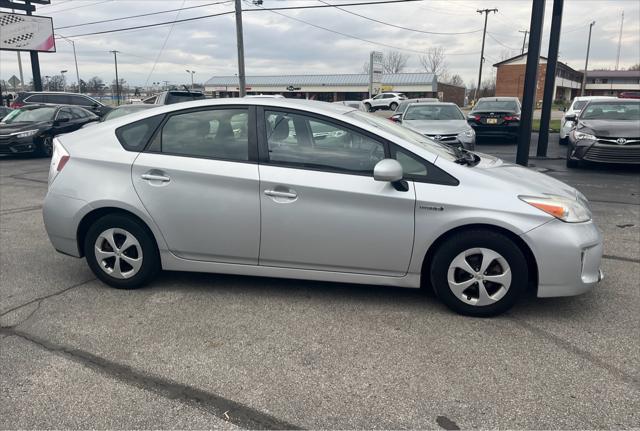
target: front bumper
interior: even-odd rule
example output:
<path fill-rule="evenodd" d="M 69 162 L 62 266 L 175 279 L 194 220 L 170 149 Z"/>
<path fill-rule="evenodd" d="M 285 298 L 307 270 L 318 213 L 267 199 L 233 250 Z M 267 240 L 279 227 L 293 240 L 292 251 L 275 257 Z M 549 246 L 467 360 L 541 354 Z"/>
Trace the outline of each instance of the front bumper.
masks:
<path fill-rule="evenodd" d="M 640 144 L 631 144 L 621 145 L 601 143 L 597 141 L 591 141 L 582 140 L 574 141 L 570 134 L 569 137 L 571 146 L 568 155 L 571 160 L 581 160 L 598 163 L 619 164 L 625 164 L 640 165 Z"/>
<path fill-rule="evenodd" d="M 0 139 L 0 154 L 13 154 L 30 153 L 36 151 L 37 147 L 36 143 L 33 137 L 23 138 L 18 139 L 12 136 L 2 136 Z"/>
<path fill-rule="evenodd" d="M 600 267 L 603 250 L 603 240 L 601 232 L 592 221 L 581 223 L 566 223 L 555 219 L 522 235 L 522 239 L 529 245 L 536 259 L 538 268 L 538 297 L 558 297 L 579 295 L 589 290 L 601 281 L 603 277 Z"/>

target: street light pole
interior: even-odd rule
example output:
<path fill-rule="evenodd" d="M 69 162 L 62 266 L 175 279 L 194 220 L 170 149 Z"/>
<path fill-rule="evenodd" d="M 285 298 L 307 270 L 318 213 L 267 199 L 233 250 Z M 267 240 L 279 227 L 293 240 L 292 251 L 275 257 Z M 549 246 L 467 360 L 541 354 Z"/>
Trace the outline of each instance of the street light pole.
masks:
<path fill-rule="evenodd" d="M 197 72 L 189 70 L 188 70 L 185 71 L 191 75 L 191 88 L 193 91 L 194 87 L 194 79 L 193 75 Z"/>
<path fill-rule="evenodd" d="M 115 70 L 116 80 L 116 96 L 117 100 L 116 102 L 119 107 L 120 104 L 120 98 L 119 79 L 118 74 L 117 57 L 117 53 L 120 51 L 112 50 L 111 53 L 113 53 L 114 57 Z"/>
<path fill-rule="evenodd" d="M 59 34 L 56 35 L 71 43 L 73 50 L 75 67 L 77 83 L 78 87 L 78 93 L 82 93 L 81 85 L 80 81 L 78 65 L 76 52 L 75 43 L 74 41 L 66 37 Z"/>
<path fill-rule="evenodd" d="M 586 54 L 585 64 L 582 83 L 581 87 L 581 91 L 580 96 L 584 96 L 586 84 L 587 74 L 589 55 L 590 49 L 590 45 L 592 30 L 592 28 L 595 24 L 595 20 L 590 23 L 589 31 L 588 42 Z"/>
<path fill-rule="evenodd" d="M 243 32 L 242 23 L 242 11 L 241 0 L 235 0 L 236 33 L 237 39 L 238 63 L 239 93 L 239 97 L 244 97 L 246 94 L 245 65 L 244 60 Z"/>

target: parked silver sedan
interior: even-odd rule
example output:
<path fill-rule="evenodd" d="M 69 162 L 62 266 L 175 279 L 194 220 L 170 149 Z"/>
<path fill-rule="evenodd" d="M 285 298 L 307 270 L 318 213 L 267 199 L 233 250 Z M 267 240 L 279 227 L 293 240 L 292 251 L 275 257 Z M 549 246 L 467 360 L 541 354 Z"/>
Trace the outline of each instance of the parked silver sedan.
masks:
<path fill-rule="evenodd" d="M 428 103 L 413 103 L 408 106 L 401 118 L 393 119 L 392 120 L 400 123 L 404 126 L 444 144 L 456 146 L 462 146 L 468 150 L 475 150 L 475 133 L 472 127 L 468 123 L 464 115 L 455 103 L 434 102 Z"/>
<path fill-rule="evenodd" d="M 56 250 L 85 260 L 99 279 L 116 288 L 134 288 L 149 282 L 163 269 L 266 276 L 409 287 L 431 286 L 446 305 L 460 313 L 478 316 L 494 315 L 509 309 L 530 285 L 541 298 L 582 294 L 601 280 L 602 237 L 591 218 L 586 198 L 574 188 L 542 174 L 493 157 L 443 145 L 382 118 L 343 106 L 319 102 L 278 99 L 215 99 L 170 105 L 122 117 L 56 139 L 43 213 L 46 229 Z"/>

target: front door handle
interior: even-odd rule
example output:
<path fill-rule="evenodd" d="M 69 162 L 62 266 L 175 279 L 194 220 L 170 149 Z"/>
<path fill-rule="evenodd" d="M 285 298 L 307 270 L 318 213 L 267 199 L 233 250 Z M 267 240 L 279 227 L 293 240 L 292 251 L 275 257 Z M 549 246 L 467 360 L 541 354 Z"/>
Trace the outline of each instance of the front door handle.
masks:
<path fill-rule="evenodd" d="M 169 182 L 171 178 L 165 175 L 151 174 L 145 173 L 147 174 L 142 174 L 141 177 L 142 179 L 152 181 Z"/>
<path fill-rule="evenodd" d="M 266 196 L 275 197 L 280 197 L 284 198 L 293 199 L 297 198 L 297 193 L 293 192 L 289 192 L 273 190 L 265 190 L 264 193 Z"/>

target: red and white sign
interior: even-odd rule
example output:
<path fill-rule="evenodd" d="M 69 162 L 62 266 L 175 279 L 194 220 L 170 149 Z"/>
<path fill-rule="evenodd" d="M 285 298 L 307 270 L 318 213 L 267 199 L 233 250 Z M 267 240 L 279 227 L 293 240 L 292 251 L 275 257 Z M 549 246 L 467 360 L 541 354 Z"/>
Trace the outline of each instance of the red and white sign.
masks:
<path fill-rule="evenodd" d="M 52 19 L 48 17 L 23 15 L 19 14 L 0 12 L 0 50 L 34 51 L 45 52 L 56 52 Z"/>

